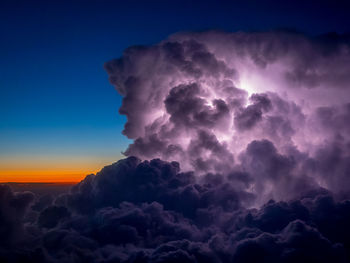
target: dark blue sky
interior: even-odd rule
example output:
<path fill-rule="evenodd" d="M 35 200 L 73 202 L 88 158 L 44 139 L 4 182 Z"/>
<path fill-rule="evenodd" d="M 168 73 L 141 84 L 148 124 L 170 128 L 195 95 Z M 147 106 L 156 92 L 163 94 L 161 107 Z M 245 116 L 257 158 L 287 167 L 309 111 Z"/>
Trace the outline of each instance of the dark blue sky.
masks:
<path fill-rule="evenodd" d="M 0 137 L 0 169 L 27 169 L 29 160 L 32 164 L 45 162 L 52 163 L 61 160 L 57 165 L 64 166 L 67 160 L 84 159 L 87 163 L 94 159 L 99 160 L 99 164 L 118 159 L 129 142 L 121 133 L 126 118 L 118 114 L 121 98 L 109 83 L 102 64 L 111 59 L 121 56 L 123 50 L 131 45 L 155 43 L 178 31 L 193 31 L 209 29 L 217 29 L 230 31 L 245 30 L 268 30 L 276 28 L 291 28 L 311 34 L 320 34 L 332 31 L 342 33 L 350 31 L 348 5 L 340 1 L 293 1 L 119 1 L 28 1 L 2 0 L 0 4 Z"/>

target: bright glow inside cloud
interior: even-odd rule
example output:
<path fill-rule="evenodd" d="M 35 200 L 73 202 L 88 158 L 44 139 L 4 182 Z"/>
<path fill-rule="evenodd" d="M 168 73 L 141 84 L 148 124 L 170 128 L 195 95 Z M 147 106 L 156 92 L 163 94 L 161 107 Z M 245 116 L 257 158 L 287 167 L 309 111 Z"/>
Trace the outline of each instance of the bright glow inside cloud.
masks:
<path fill-rule="evenodd" d="M 278 32 L 260 33 L 231 33 L 206 32 L 200 33 L 177 34 L 157 45 L 146 47 L 132 47 L 126 50 L 122 58 L 107 63 L 106 67 L 112 83 L 124 98 L 120 112 L 128 117 L 123 134 L 135 140 L 124 153 L 129 156 L 134 155 L 144 159 L 160 158 L 169 161 L 179 161 L 182 170 L 195 170 L 197 174 L 216 173 L 226 174 L 236 170 L 247 171 L 257 178 L 251 187 L 266 192 L 271 192 L 278 182 L 259 182 L 259 177 L 264 169 L 255 158 L 250 156 L 262 152 L 263 156 L 273 152 L 287 156 L 287 160 L 305 160 L 289 170 L 275 170 L 265 173 L 277 173 L 281 181 L 292 180 L 296 178 L 311 178 L 316 184 L 333 188 L 341 187 L 325 177 L 319 178 L 312 169 L 304 170 L 324 147 L 330 147 L 339 140 L 344 140 L 340 143 L 343 147 L 349 138 L 348 128 L 342 124 L 341 120 L 349 116 L 349 100 L 350 52 L 340 42 L 332 43 L 318 40 L 298 34 Z"/>

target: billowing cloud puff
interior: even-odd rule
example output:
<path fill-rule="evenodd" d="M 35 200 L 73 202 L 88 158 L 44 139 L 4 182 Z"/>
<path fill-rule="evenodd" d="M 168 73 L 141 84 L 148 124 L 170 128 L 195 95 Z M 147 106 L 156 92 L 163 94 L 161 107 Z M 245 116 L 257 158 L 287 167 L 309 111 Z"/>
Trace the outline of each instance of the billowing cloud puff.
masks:
<path fill-rule="evenodd" d="M 236 33 L 210 32 L 176 34 L 156 45 L 131 47 L 126 50 L 121 58 L 106 63 L 105 67 L 112 83 L 123 97 L 120 113 L 128 117 L 123 133 L 134 141 L 125 152 L 126 155 L 135 155 L 143 159 L 160 158 L 164 160 L 180 162 L 184 171 L 193 170 L 200 174 L 211 172 L 229 173 L 237 165 L 242 165 L 238 157 L 253 140 L 269 139 L 280 153 L 291 155 L 290 151 L 297 151 L 306 159 L 318 158 L 318 153 L 329 143 L 342 138 L 345 145 L 349 139 L 349 126 L 347 122 L 349 97 L 350 51 L 348 37 L 334 34 L 316 37 L 311 37 L 293 32 L 274 31 L 270 32 Z M 316 182 L 324 187 L 338 187 L 329 181 L 317 178 Z"/>
<path fill-rule="evenodd" d="M 263 195 L 262 202 L 272 198 L 280 199 L 294 197 L 299 188 L 323 187 L 337 192 L 349 190 L 349 184 L 343 184 L 347 179 L 349 148 L 349 127 L 348 123 L 350 90 L 348 77 L 350 73 L 350 49 L 348 37 L 334 34 L 316 37 L 311 37 L 293 32 L 272 31 L 264 33 L 237 33 L 209 32 L 176 34 L 155 46 L 129 47 L 120 58 L 106 63 L 105 67 L 112 83 L 123 97 L 120 113 L 128 117 L 123 133 L 134 141 L 125 152 L 126 155 L 134 155 L 144 159 L 159 158 L 180 163 L 183 171 L 194 171 L 198 174 L 215 173 L 227 174 L 233 171 L 249 172 L 254 181 L 249 187 L 253 194 Z M 254 141 L 269 141 L 262 144 Z"/>

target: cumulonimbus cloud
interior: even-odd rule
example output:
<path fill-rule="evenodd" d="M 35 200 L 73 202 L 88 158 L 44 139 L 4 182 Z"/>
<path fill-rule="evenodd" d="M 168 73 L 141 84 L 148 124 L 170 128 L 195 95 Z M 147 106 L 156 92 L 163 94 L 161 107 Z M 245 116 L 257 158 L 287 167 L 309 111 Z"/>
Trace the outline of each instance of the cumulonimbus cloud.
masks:
<path fill-rule="evenodd" d="M 282 198 L 287 186 L 298 184 L 297 179 L 336 191 L 348 190 L 348 184 L 336 183 L 345 179 L 348 167 L 349 151 L 346 146 L 349 141 L 349 124 L 347 120 L 350 116 L 349 100 L 350 96 L 350 50 L 348 37 L 334 34 L 312 37 L 290 32 L 273 31 L 256 33 L 235 33 L 213 32 L 175 34 L 168 39 L 153 46 L 131 47 L 126 50 L 121 58 L 106 63 L 105 67 L 112 83 L 123 97 L 120 113 L 128 117 L 123 133 L 134 141 L 125 152 L 126 155 L 135 155 L 143 159 L 159 158 L 170 161 L 178 161 L 184 171 L 195 170 L 198 174 L 213 173 L 228 173 L 234 170 L 249 171 L 255 182 L 250 186 L 273 198 Z M 335 171 L 320 166 L 333 162 L 333 156 L 340 163 Z M 277 191 L 262 188 L 270 180 L 269 185 L 279 184 Z M 266 157 L 259 165 L 255 157 L 256 153 Z M 261 148 L 260 153 L 251 151 L 257 144 Z M 289 189 L 286 197 L 290 197 L 296 191 Z M 334 152 L 338 157 L 328 153 L 328 149 Z"/>

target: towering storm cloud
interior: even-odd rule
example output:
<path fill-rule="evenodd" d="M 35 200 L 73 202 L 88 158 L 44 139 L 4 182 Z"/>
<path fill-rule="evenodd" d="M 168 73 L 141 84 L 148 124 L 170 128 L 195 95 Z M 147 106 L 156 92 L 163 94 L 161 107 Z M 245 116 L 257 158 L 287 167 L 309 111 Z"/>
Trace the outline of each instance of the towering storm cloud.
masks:
<path fill-rule="evenodd" d="M 350 38 L 345 35 L 331 34 L 313 37 L 293 32 L 273 31 L 274 32 L 235 33 L 211 32 L 175 34 L 157 45 L 129 47 L 120 58 L 106 63 L 105 67 L 112 83 L 123 97 L 120 113 L 128 117 L 123 133 L 134 141 L 125 151 L 126 158 L 104 168 L 96 174 L 89 175 L 69 191 L 58 194 L 15 193 L 7 186 L 0 187 L 0 262 L 157 262 L 228 262 L 241 263 L 264 262 L 288 263 L 297 262 L 350 262 Z"/>
<path fill-rule="evenodd" d="M 350 185 L 346 176 L 349 170 L 350 88 L 350 58 L 349 37 L 333 34 L 311 37 L 296 32 L 234 33 L 213 32 L 176 34 L 161 43 L 151 46 L 137 46 L 128 48 L 121 58 L 106 63 L 105 67 L 112 83 L 123 97 L 120 113 L 128 117 L 123 133 L 134 141 L 125 152 L 126 156 L 135 155 L 143 159 L 159 158 L 180 163 L 183 170 L 195 170 L 197 174 L 214 173 L 228 173 L 232 171 L 248 172 L 252 178 L 250 186 L 251 191 L 267 194 L 271 198 L 290 197 L 305 187 L 323 187 L 336 191 L 347 191 Z"/>

